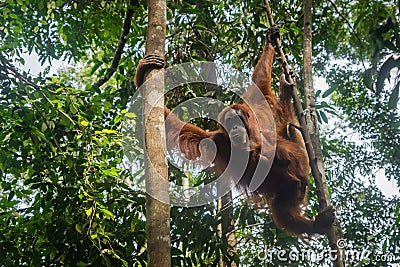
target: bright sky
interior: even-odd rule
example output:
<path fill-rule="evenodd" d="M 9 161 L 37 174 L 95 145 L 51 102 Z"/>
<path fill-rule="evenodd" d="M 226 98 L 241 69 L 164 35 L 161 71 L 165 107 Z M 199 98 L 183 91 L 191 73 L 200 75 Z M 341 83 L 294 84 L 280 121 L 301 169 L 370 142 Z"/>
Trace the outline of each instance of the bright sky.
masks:
<path fill-rule="evenodd" d="M 384 169 L 379 169 L 375 174 L 376 179 L 375 180 L 376 185 L 382 192 L 385 196 L 390 197 L 395 195 L 400 196 L 399 188 L 396 186 L 395 181 L 390 181 L 386 178 Z M 45 67 L 49 66 L 49 64 L 42 66 L 39 62 L 37 54 L 33 52 L 31 55 L 24 55 L 25 61 L 26 62 L 24 66 L 17 66 L 27 71 L 30 71 L 31 74 L 36 75 L 40 72 L 44 70 Z M 319 77 L 315 79 L 314 85 L 316 89 L 324 91 L 328 89 L 328 85 L 323 77 Z M 50 69 L 50 74 L 55 73 L 60 67 L 64 66 L 64 62 L 57 60 L 53 60 Z"/>
<path fill-rule="evenodd" d="M 46 64 L 42 66 L 39 61 L 38 56 L 35 52 L 32 52 L 32 54 L 23 54 L 23 58 L 25 59 L 25 65 L 22 65 L 16 66 L 26 71 L 29 71 L 31 74 L 36 75 L 42 71 L 48 66 L 50 66 L 50 70 L 50 74 L 56 73 L 59 68 L 63 66 L 64 66 L 63 62 L 59 60 L 52 60 L 52 65 L 51 67 L 47 62 Z"/>
<path fill-rule="evenodd" d="M 394 196 L 398 196 L 400 195 L 399 190 L 394 180 L 390 181 L 386 178 L 385 173 L 386 172 L 382 169 L 375 174 L 376 175 L 376 179 L 375 181 L 377 186 L 382 192 L 385 196 L 390 197 Z"/>

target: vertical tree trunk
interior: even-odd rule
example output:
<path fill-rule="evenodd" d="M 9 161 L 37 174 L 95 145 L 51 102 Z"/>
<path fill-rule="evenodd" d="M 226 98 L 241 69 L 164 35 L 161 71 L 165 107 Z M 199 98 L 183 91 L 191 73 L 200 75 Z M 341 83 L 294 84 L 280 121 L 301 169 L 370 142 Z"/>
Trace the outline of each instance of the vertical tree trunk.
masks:
<path fill-rule="evenodd" d="M 312 68 L 312 0 L 304 0 L 304 44 L 303 42 L 304 55 L 303 61 L 304 67 L 304 83 L 308 118 L 307 118 L 308 128 L 312 145 L 315 153 L 316 168 L 313 173 L 317 190 L 319 205 L 321 209 L 330 205 L 330 198 L 326 183 L 326 175 L 324 170 L 321 145 L 320 141 L 319 132 L 318 119 L 316 111 L 315 98 L 315 92 L 313 87 Z M 331 249 L 336 250 L 338 259 L 334 262 L 334 266 L 344 266 L 343 251 L 339 250 L 337 244 L 338 240 L 343 237 L 339 223 L 335 217 L 334 225 L 327 235 L 329 240 Z"/>
<path fill-rule="evenodd" d="M 164 120 L 164 80 L 163 75 L 157 75 L 157 81 L 147 84 L 143 93 L 144 103 L 145 137 L 146 146 L 145 157 L 145 167 L 147 198 L 146 201 L 146 226 L 148 258 L 148 266 L 153 267 L 171 267 L 170 238 L 170 211 L 168 185 L 168 168 L 166 158 L 165 131 L 163 126 Z M 154 54 L 164 58 L 165 48 L 166 20 L 166 0 L 148 0 L 148 24 L 146 44 L 146 54 Z M 147 76 L 148 78 L 161 70 L 153 70 Z"/>
<path fill-rule="evenodd" d="M 237 241 L 235 233 L 235 226 L 233 216 L 232 192 L 229 192 L 218 200 L 218 211 L 219 215 L 221 212 L 226 216 L 222 216 L 221 220 L 221 224 L 219 226 L 219 231 L 220 237 L 226 236 L 228 245 L 228 252 L 230 256 L 234 255 L 237 251 L 236 249 Z M 222 255 L 219 263 L 219 267 L 237 267 L 238 265 L 233 261 L 228 265 L 224 264 Z"/>

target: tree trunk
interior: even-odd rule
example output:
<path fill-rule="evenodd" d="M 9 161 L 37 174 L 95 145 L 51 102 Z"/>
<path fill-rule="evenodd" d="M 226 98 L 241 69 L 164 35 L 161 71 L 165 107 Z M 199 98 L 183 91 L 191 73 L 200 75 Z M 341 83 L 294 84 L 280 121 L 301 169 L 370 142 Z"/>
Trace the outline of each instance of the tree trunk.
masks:
<path fill-rule="evenodd" d="M 146 222 L 148 265 L 150 267 L 171 267 L 170 238 L 170 211 L 168 186 L 168 168 L 166 158 L 165 131 L 163 126 L 164 120 L 164 79 L 163 75 L 156 75 L 157 79 L 153 82 L 146 85 L 143 93 L 144 105 L 145 135 L 146 148 L 145 155 L 145 164 L 146 186 L 147 195 L 146 202 Z M 148 24 L 146 44 L 146 55 L 150 54 L 154 54 L 164 58 L 165 48 L 166 20 L 166 4 L 165 0 L 148 0 Z M 150 77 L 161 71 L 159 70 L 152 70 L 145 76 Z"/>
<path fill-rule="evenodd" d="M 307 110 L 307 118 L 308 128 L 312 145 L 315 155 L 316 168 L 313 172 L 319 202 L 320 210 L 330 205 L 330 198 L 326 183 L 326 177 L 323 164 L 322 151 L 320 142 L 318 120 L 315 102 L 315 92 L 313 87 L 312 70 L 312 0 L 305 0 L 304 5 L 304 44 L 303 42 L 304 56 L 303 60 L 304 68 L 304 81 Z M 337 260 L 334 261 L 334 266 L 344 266 L 343 251 L 338 248 L 337 243 L 343 236 L 339 223 L 335 217 L 334 225 L 327 235 L 329 240 L 331 249 L 337 251 Z"/>
<path fill-rule="evenodd" d="M 228 248 L 228 255 L 232 256 L 237 253 L 236 247 L 237 243 L 235 232 L 235 226 L 233 218 L 233 203 L 232 192 L 230 191 L 225 195 L 218 200 L 218 213 L 224 214 L 221 219 L 221 223 L 219 226 L 219 233 L 220 237 L 224 236 L 227 238 Z M 237 267 L 238 265 L 233 261 L 228 265 L 223 263 L 222 254 L 220 260 L 218 267 Z"/>

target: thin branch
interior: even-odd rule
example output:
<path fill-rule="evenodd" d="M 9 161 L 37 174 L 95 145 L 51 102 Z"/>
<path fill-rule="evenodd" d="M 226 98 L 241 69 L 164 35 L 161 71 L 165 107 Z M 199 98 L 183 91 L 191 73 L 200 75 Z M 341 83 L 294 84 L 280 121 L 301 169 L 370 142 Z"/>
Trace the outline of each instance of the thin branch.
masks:
<path fill-rule="evenodd" d="M 122 31 L 118 45 L 112 62 L 111 65 L 106 72 L 106 73 L 102 78 L 92 85 L 93 88 L 98 88 L 107 82 L 113 75 L 116 71 L 118 67 L 123 51 L 125 45 L 127 40 L 126 37 L 129 33 L 131 27 L 131 23 L 133 14 L 133 10 L 130 6 L 137 6 L 138 4 L 137 0 L 130 0 L 129 5 L 126 12 L 124 21 Z"/>
<path fill-rule="evenodd" d="M 1 54 L 0 55 L 0 60 L 2 63 L 4 67 L 5 67 L 12 72 L 14 76 L 22 81 L 27 84 L 38 90 L 42 89 L 41 88 L 31 80 L 27 77 L 21 74 L 15 67 L 11 65 L 7 59 Z"/>
<path fill-rule="evenodd" d="M 12 66 L 4 56 L 0 54 L 0 61 L 6 69 L 7 68 L 10 72 L 11 70 L 12 75 L 28 85 L 32 86 L 35 89 L 42 94 L 42 95 L 48 102 L 52 107 L 55 107 L 54 103 L 50 100 L 44 92 L 43 92 L 41 87 L 35 83 L 28 77 L 27 77 L 19 72 L 14 66 Z M 69 120 L 70 120 L 73 125 L 75 125 L 75 123 L 70 116 L 60 109 L 56 110 L 61 113 L 63 115 Z M 27 96 L 29 97 L 28 93 Z"/>
<path fill-rule="evenodd" d="M 330 2 L 337 13 L 345 22 L 349 27 L 352 32 L 357 39 L 360 44 L 360 57 L 364 70 L 366 70 L 366 67 L 363 58 L 363 44 L 361 39 L 354 29 L 351 24 L 348 20 L 339 10 L 337 6 L 334 2 L 335 1 L 329 0 L 329 2 Z"/>
<path fill-rule="evenodd" d="M 54 103 L 50 100 L 44 92 L 43 92 L 41 87 L 33 82 L 33 81 L 24 75 L 18 72 L 18 70 L 8 62 L 8 61 L 4 56 L 0 54 L 0 61 L 5 68 L 12 73 L 9 73 L 21 81 L 31 86 L 43 95 L 44 98 L 50 103 L 52 107 L 54 107 Z M 32 105 L 42 118 L 47 128 L 50 132 L 54 145 L 60 150 L 58 151 L 62 151 L 62 150 L 54 134 L 47 121 L 47 120 L 39 108 L 34 101 L 31 101 Z M 71 121 L 74 126 L 75 122 L 63 111 L 59 109 L 56 110 L 68 118 Z M 33 99 L 28 91 L 26 87 L 24 87 L 24 89 L 25 95 L 29 98 L 27 99 L 33 100 Z"/>

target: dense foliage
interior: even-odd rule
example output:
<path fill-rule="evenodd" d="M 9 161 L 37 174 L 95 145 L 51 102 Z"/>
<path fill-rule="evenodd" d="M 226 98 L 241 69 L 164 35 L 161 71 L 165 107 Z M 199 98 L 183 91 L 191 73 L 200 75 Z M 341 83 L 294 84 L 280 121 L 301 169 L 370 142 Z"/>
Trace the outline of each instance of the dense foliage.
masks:
<path fill-rule="evenodd" d="M 0 266 L 146 266 L 144 194 L 131 186 L 132 175 L 122 168 L 123 151 L 120 131 L 127 103 L 134 93 L 133 76 L 137 62 L 143 55 L 146 27 L 146 1 L 7 0 L 0 3 L 0 157 Z M 398 197 L 386 198 L 375 185 L 375 173 L 383 168 L 387 178 L 400 184 L 400 125 L 399 88 L 400 20 L 399 1 L 314 1 L 314 46 L 315 72 L 327 80 L 330 89 L 317 92 L 324 153 L 330 189 L 345 236 L 349 265 L 387 266 L 400 263 L 400 208 Z M 243 266 L 286 265 L 315 266 L 330 262 L 328 258 L 317 259 L 300 257 L 291 261 L 283 261 L 275 255 L 269 262 L 266 256 L 271 251 L 325 251 L 328 247 L 325 237 L 301 240 L 290 237 L 275 228 L 265 208 L 256 208 L 236 198 L 232 212 L 236 226 L 237 254 L 230 256 L 226 238 L 216 235 L 220 220 L 214 205 L 192 208 L 171 207 L 172 262 L 174 266 L 217 266 L 222 254 L 225 261 L 236 260 Z M 216 60 L 249 73 L 259 57 L 268 26 L 261 1 L 191 1 L 168 1 L 167 60 L 170 65 L 193 60 Z M 283 2 L 270 1 L 276 21 L 281 25 L 284 47 L 297 74 L 301 89 L 302 11 L 302 2 L 292 0 Z M 95 83 L 107 74 L 119 41 L 127 8 L 134 12 L 122 57 L 112 77 L 100 89 Z M 58 58 L 69 65 L 54 74 L 49 66 L 37 75 L 23 69 L 27 54 L 35 52 L 41 63 L 50 66 Z M 191 91 L 178 90 L 168 98 L 170 107 L 185 99 L 202 95 L 202 89 L 195 87 Z M 311 187 L 309 215 L 315 215 L 318 210 L 315 194 Z M 222 95 L 220 90 L 207 91 L 208 96 Z M 178 180 L 183 174 L 173 169 L 172 177 Z M 281 72 L 276 64 L 276 76 Z M 223 218 L 229 210 L 222 210 Z M 225 96 L 227 102 L 232 96 Z"/>

